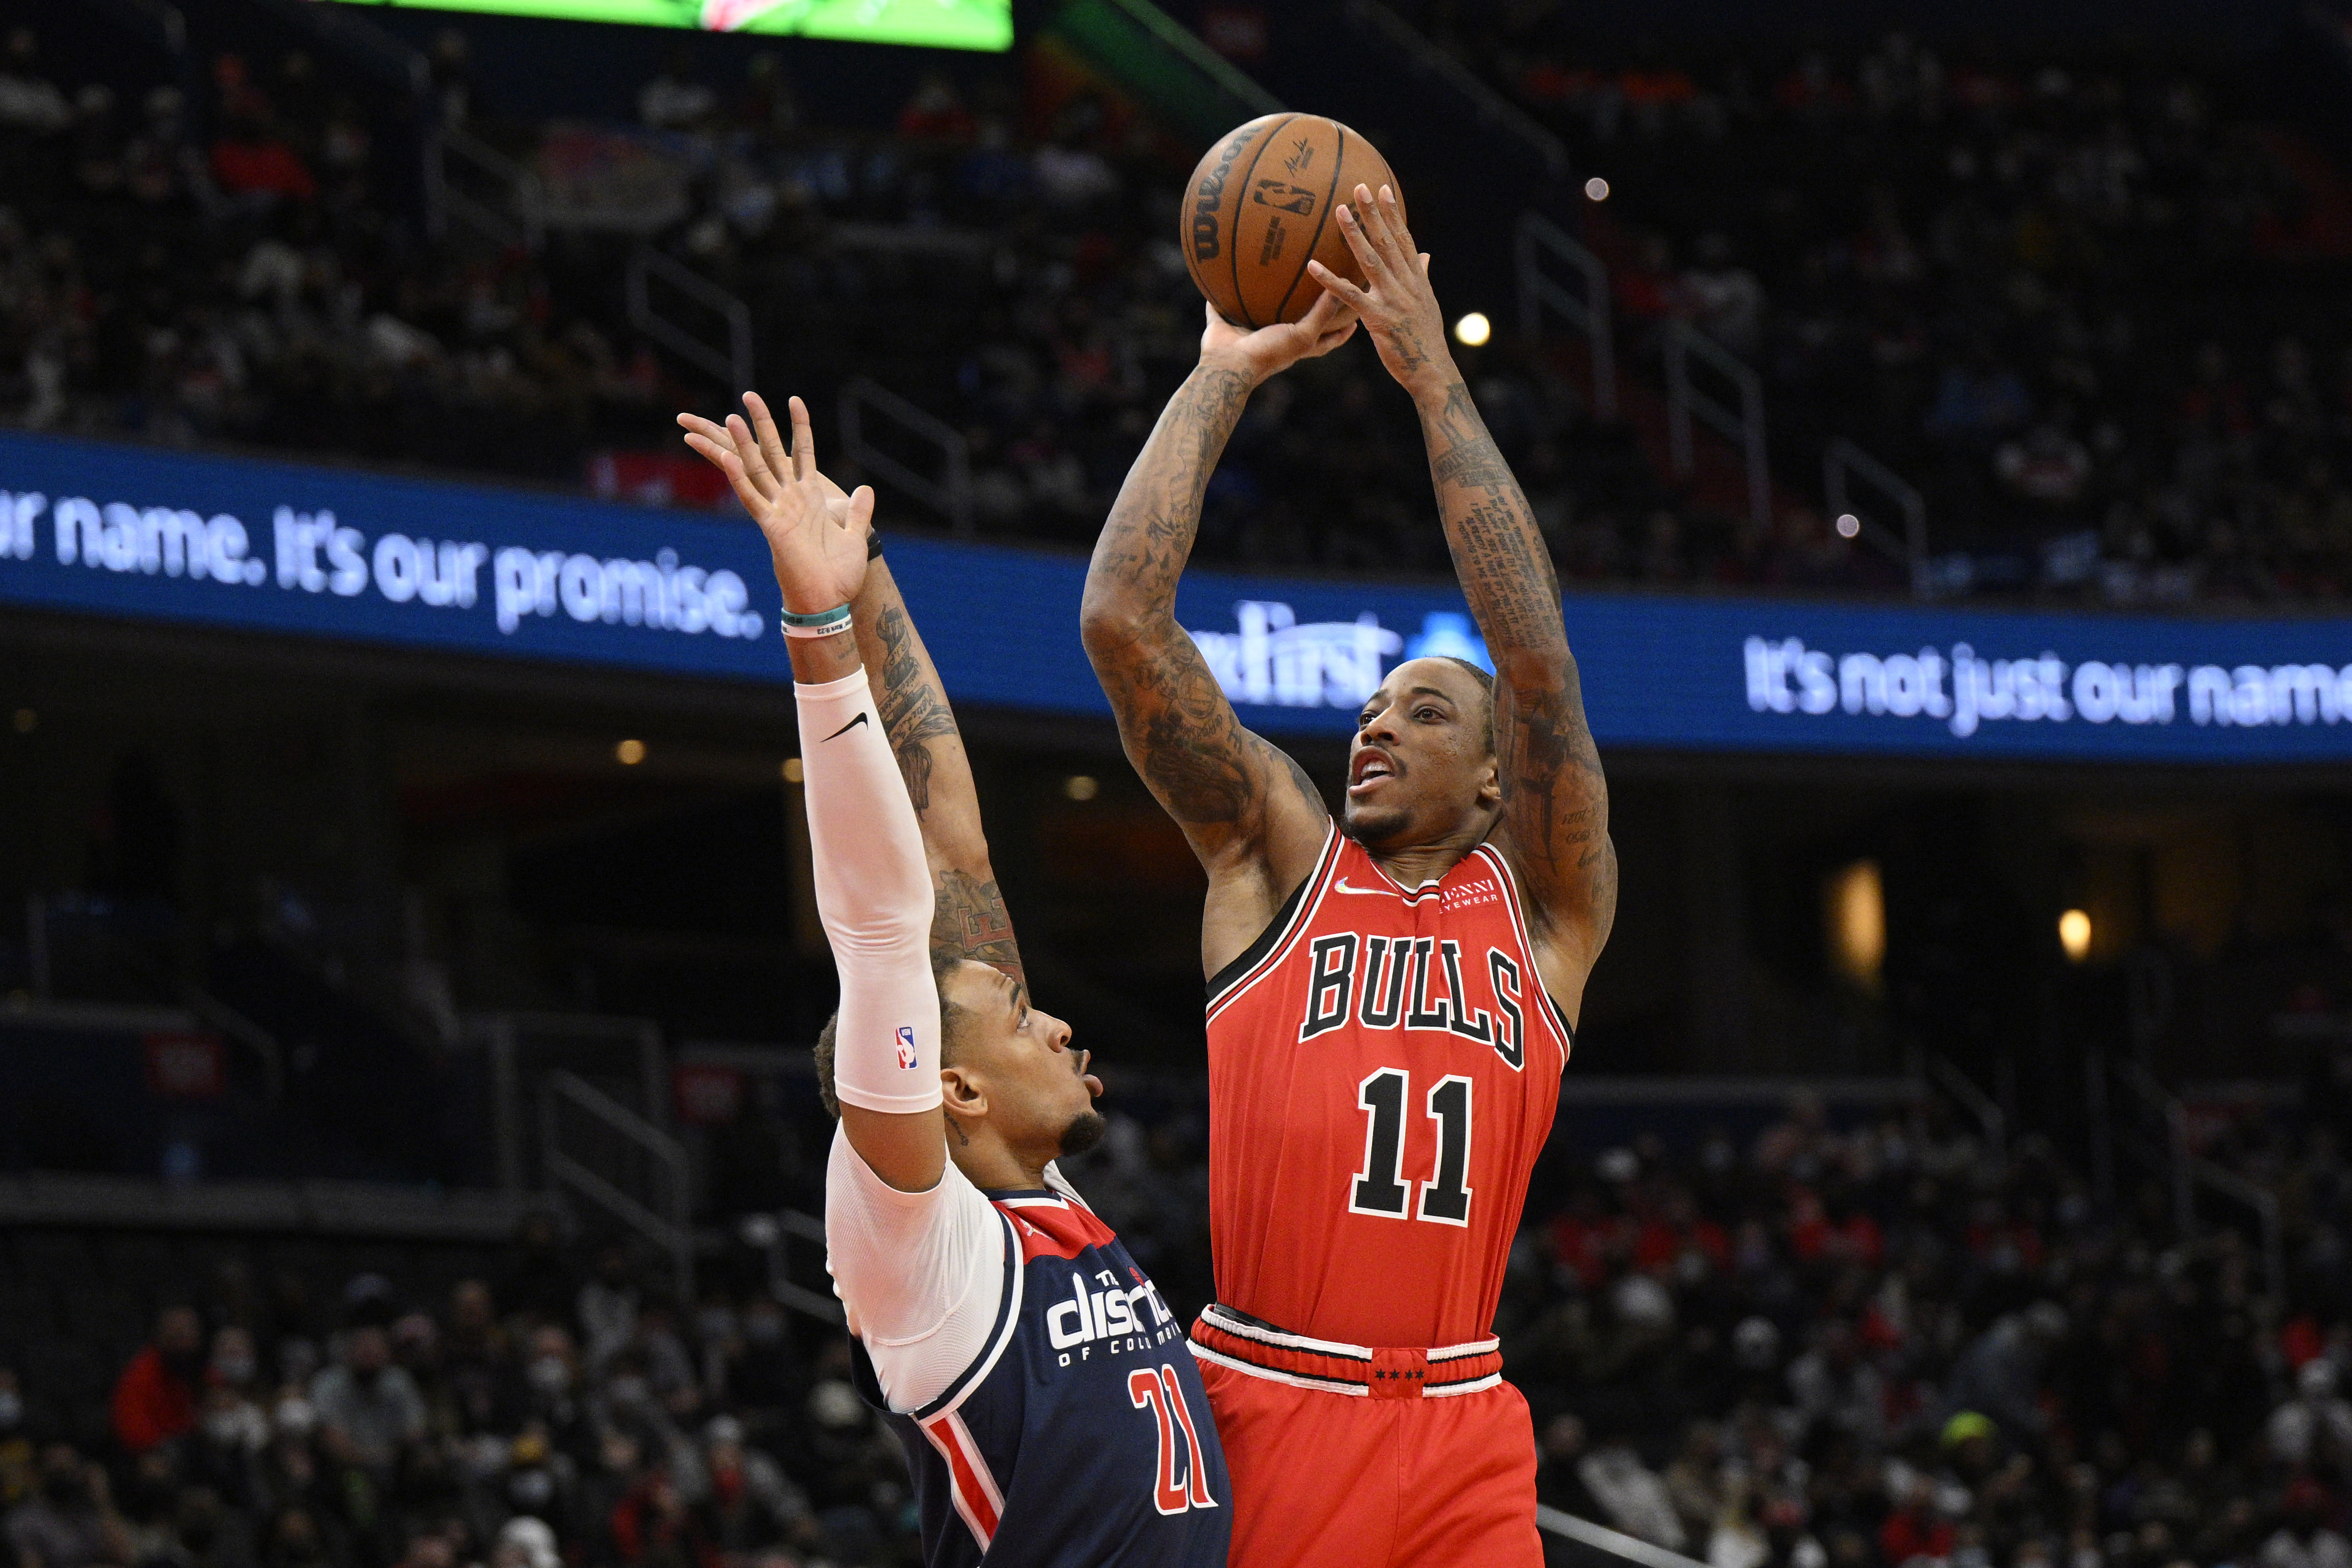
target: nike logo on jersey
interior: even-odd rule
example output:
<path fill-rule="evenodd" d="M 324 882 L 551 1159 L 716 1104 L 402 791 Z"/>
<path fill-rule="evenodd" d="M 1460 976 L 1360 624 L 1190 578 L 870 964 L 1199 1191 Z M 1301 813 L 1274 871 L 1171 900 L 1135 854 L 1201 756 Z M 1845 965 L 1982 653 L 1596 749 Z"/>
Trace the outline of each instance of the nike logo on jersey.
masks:
<path fill-rule="evenodd" d="M 867 713 L 861 710 L 856 716 L 832 734 L 823 738 L 826 741 L 835 738 L 854 728 L 867 722 L 868 716 Z"/>
<path fill-rule="evenodd" d="M 1363 888 L 1351 885 L 1343 877 L 1333 883 L 1335 891 L 1348 894 L 1400 896 L 1398 890 L 1388 888 Z"/>

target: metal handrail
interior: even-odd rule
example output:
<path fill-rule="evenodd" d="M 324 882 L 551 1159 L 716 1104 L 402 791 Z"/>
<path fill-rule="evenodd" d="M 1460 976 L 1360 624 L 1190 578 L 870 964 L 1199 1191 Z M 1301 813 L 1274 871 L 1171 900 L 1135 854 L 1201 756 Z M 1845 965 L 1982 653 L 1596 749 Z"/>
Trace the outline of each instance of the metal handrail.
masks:
<path fill-rule="evenodd" d="M 262 1063 L 269 1103 L 281 1103 L 285 1090 L 285 1053 L 276 1037 L 241 1012 L 210 994 L 199 991 L 190 995 L 186 1003 L 192 1014 L 249 1050 Z"/>
<path fill-rule="evenodd" d="M 1891 469 L 1849 438 L 1834 437 L 1823 450 L 1824 497 L 1832 517 L 1854 515 L 1864 538 L 1885 553 L 1906 562 L 1916 597 L 1927 598 L 1930 591 L 1925 499 L 1918 491 Z M 1850 475 L 1866 481 L 1900 507 L 1905 520 L 1901 539 L 1851 507 L 1848 480 Z"/>
<path fill-rule="evenodd" d="M 788 1240 L 794 1237 L 815 1243 L 822 1250 L 827 1240 L 823 1221 L 797 1210 L 787 1209 L 749 1217 L 745 1231 L 746 1238 L 764 1249 L 767 1256 L 770 1294 L 780 1304 L 835 1326 L 845 1322 L 845 1310 L 836 1298 L 801 1285 L 790 1278 Z"/>
<path fill-rule="evenodd" d="M 1604 423 L 1614 420 L 1616 410 L 1616 374 L 1613 346 L 1613 312 L 1606 263 L 1538 212 L 1526 212 L 1519 216 L 1514 238 L 1520 329 L 1529 340 L 1540 340 L 1546 308 L 1583 334 L 1591 345 L 1594 416 Z M 1545 272 L 1541 260 L 1547 252 L 1579 269 L 1585 283 L 1581 298 Z"/>
<path fill-rule="evenodd" d="M 1961 1070 L 1939 1053 L 1922 1051 L 1919 1058 L 1926 1076 L 1958 1103 L 1975 1118 L 1991 1147 L 1996 1161 L 2006 1158 L 2006 1113 L 1999 1103 Z"/>
<path fill-rule="evenodd" d="M 1236 99 L 1254 115 L 1279 112 L 1285 106 L 1270 91 L 1211 48 L 1192 32 L 1152 5 L 1133 0 L 1107 0 L 1108 4 L 1151 37 L 1157 46 L 1207 78 L 1218 89 Z"/>
<path fill-rule="evenodd" d="M 1675 476 L 1687 479 L 1696 469 L 1691 422 L 1694 415 L 1741 446 L 1744 453 L 1752 521 L 1761 528 L 1770 523 L 1770 483 L 1766 450 L 1762 382 L 1757 372 L 1711 339 L 1679 319 L 1666 325 L 1664 345 L 1668 387 L 1670 451 Z M 1697 389 L 1692 382 L 1688 362 L 1696 356 L 1736 385 L 1741 404 L 1736 412 Z"/>
<path fill-rule="evenodd" d="M 1457 59 L 1421 34 L 1406 19 L 1378 0 L 1350 0 L 1347 9 L 1350 18 L 1366 25 L 1408 56 L 1416 68 L 1441 78 L 1471 103 L 1482 120 L 1489 125 L 1504 128 L 1533 152 L 1553 179 L 1565 178 L 1570 162 L 1566 144 Z"/>
<path fill-rule="evenodd" d="M 627 309 L 633 327 L 684 359 L 730 385 L 738 393 L 754 384 L 752 325 L 749 305 L 741 298 L 650 246 L 641 246 L 631 255 L 626 276 Z M 726 319 L 729 347 L 723 351 L 656 308 L 650 285 L 657 277 L 674 290 Z"/>
<path fill-rule="evenodd" d="M 892 481 L 948 518 L 957 535 L 972 533 L 969 443 L 959 430 L 868 377 L 859 376 L 843 386 L 839 395 L 839 421 L 843 448 L 858 465 Z M 933 480 L 866 441 L 865 419 L 868 408 L 889 418 L 941 450 L 945 466 L 944 477 Z"/>
<path fill-rule="evenodd" d="M 632 1112 L 569 1071 L 556 1069 L 541 1081 L 540 1103 L 542 1162 L 551 1188 L 569 1188 L 598 1205 L 673 1258 L 680 1300 L 690 1301 L 693 1295 L 694 1240 L 690 1226 L 690 1173 L 686 1149 L 652 1123 Z M 604 1175 L 564 1152 L 559 1143 L 559 1103 L 569 1104 L 641 1149 L 668 1172 L 666 1214 L 618 1186 Z"/>
<path fill-rule="evenodd" d="M 498 245 L 519 244 L 535 252 L 543 241 L 545 201 L 542 183 L 530 169 L 458 128 L 442 128 L 428 139 L 425 160 L 428 230 L 437 238 L 445 235 L 452 216 Z M 474 198 L 453 186 L 448 175 L 453 160 L 488 176 L 501 188 L 511 214 Z"/>
<path fill-rule="evenodd" d="M 2259 1225 L 2265 1273 L 2274 1301 L 2283 1299 L 2285 1281 L 2283 1216 L 2276 1195 L 2254 1182 L 2192 1152 L 2189 1134 L 2189 1113 L 2185 1103 L 2168 1090 L 2138 1061 L 2125 1061 L 2119 1070 L 2126 1085 L 2163 1116 L 2167 1128 L 2177 1226 L 2184 1240 L 2198 1233 L 2194 1189 L 2200 1185 L 2252 1210 Z"/>
<path fill-rule="evenodd" d="M 1560 1538 L 1619 1557 L 1642 1568 L 1705 1568 L 1704 1564 L 1685 1555 L 1541 1503 L 1535 1510 L 1538 1528 Z"/>

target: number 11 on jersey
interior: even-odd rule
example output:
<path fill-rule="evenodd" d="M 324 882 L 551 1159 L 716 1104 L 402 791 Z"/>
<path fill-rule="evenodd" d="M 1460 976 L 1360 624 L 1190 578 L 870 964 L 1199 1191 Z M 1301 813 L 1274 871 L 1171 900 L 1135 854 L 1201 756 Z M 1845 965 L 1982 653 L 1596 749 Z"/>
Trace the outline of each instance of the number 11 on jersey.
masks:
<path fill-rule="evenodd" d="M 1364 1166 L 1351 1182 L 1349 1212 L 1397 1218 L 1407 1218 L 1411 1186 L 1402 1175 L 1405 1111 L 1411 1087 L 1409 1071 L 1387 1067 L 1369 1074 L 1359 1085 L 1358 1105 L 1368 1114 Z M 1472 1082 L 1462 1075 L 1446 1075 L 1431 1087 L 1425 1098 L 1426 1117 L 1436 1125 L 1437 1153 L 1431 1177 L 1419 1182 L 1419 1199 L 1412 1218 L 1442 1224 L 1467 1227 L 1471 1192 L 1465 1184 L 1472 1133 Z"/>

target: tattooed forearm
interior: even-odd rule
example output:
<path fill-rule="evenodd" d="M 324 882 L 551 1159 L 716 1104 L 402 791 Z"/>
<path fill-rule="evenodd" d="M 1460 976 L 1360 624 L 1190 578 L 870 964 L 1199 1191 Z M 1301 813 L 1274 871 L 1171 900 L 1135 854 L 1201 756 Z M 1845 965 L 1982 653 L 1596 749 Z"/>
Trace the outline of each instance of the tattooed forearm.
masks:
<path fill-rule="evenodd" d="M 894 606 L 883 611 L 877 627 L 883 647 L 883 694 L 878 711 L 919 817 L 930 810 L 933 760 L 928 742 L 958 734 L 954 718 L 936 682 L 923 678 L 920 663 L 915 655 L 910 624 L 904 610 Z"/>
<path fill-rule="evenodd" d="M 1245 405 L 1252 382 L 1238 371 L 1205 364 L 1194 371 L 1167 407 L 1120 491 L 1097 545 L 1087 584 L 1083 627 L 1089 655 L 1113 706 L 1129 758 L 1162 804 L 1188 829 L 1243 827 L 1258 814 L 1272 770 L 1259 752 L 1273 750 L 1242 727 L 1195 643 L 1173 619 L 1175 591 L 1194 543 L 1206 484 Z"/>
<path fill-rule="evenodd" d="M 961 871 L 949 871 L 935 876 L 936 903 L 930 946 L 935 956 L 950 956 L 989 964 L 1025 983 L 1025 974 L 1009 915 L 994 878 L 984 881 Z"/>
<path fill-rule="evenodd" d="M 1539 897 L 1538 917 L 1549 924 L 1565 921 L 1604 935 L 1616 901 L 1614 858 L 1607 835 L 1607 795 L 1600 759 L 1586 720 L 1576 666 L 1566 639 L 1558 580 L 1530 507 L 1484 423 L 1466 387 L 1458 381 L 1421 402 L 1421 413 L 1432 475 L 1456 574 L 1495 659 L 1496 758 L 1512 844 Z"/>

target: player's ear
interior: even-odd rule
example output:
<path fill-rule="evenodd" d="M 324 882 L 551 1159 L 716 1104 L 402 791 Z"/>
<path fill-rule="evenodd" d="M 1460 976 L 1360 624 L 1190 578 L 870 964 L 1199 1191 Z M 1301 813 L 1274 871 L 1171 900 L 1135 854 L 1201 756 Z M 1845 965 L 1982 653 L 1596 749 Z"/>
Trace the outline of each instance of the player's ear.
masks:
<path fill-rule="evenodd" d="M 1486 761 L 1477 789 L 1476 797 L 1480 809 L 1488 811 L 1497 810 L 1503 801 L 1499 779 L 1499 759 L 1490 755 Z"/>
<path fill-rule="evenodd" d="M 947 1112 L 960 1118 L 985 1117 L 989 1109 L 985 1090 L 959 1066 L 948 1066 L 940 1070 L 943 1102 Z"/>

